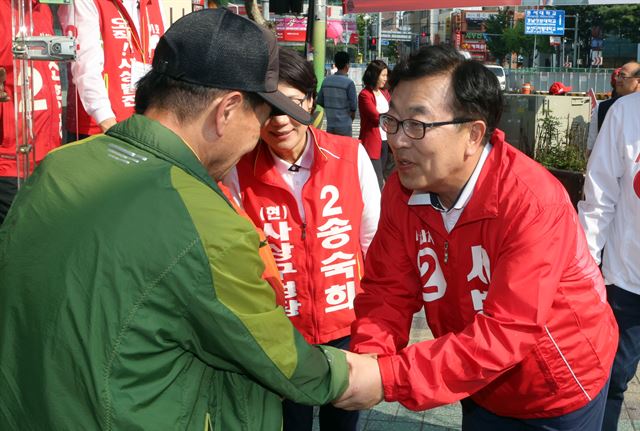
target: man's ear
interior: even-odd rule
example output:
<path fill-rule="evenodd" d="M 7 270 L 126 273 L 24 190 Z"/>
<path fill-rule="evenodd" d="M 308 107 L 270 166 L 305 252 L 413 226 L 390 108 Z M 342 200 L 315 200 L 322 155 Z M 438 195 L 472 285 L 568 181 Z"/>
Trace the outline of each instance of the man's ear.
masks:
<path fill-rule="evenodd" d="M 467 147 L 467 155 L 471 156 L 483 147 L 484 139 L 487 129 L 486 122 L 478 120 L 471 123 L 469 129 L 469 139 Z"/>
<path fill-rule="evenodd" d="M 243 108 L 244 102 L 244 98 L 243 94 L 237 91 L 231 91 L 218 99 L 217 105 L 212 112 L 214 118 L 214 122 L 218 136 L 223 136 L 234 115 L 238 113 Z"/>

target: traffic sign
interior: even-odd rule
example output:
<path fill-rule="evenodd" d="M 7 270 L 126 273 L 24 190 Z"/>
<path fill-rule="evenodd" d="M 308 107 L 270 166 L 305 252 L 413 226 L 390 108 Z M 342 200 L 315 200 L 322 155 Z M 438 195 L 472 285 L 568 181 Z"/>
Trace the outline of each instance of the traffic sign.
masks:
<path fill-rule="evenodd" d="M 564 35 L 565 27 L 565 10 L 546 10 L 530 9 L 525 11 L 525 34 L 540 35 L 551 35 L 560 36 Z"/>
<path fill-rule="evenodd" d="M 412 41 L 412 32 L 396 31 L 382 31 L 381 34 L 381 38 L 384 39 L 388 40 L 405 41 Z"/>
<path fill-rule="evenodd" d="M 389 40 L 385 39 L 381 39 L 380 41 L 380 45 L 383 46 L 388 46 L 389 44 Z"/>

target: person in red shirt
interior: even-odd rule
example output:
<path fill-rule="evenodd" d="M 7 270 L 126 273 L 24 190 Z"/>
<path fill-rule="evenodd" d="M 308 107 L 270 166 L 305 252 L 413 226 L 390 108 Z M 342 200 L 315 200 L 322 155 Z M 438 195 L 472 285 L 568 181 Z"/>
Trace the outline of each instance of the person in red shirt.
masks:
<path fill-rule="evenodd" d="M 388 155 L 387 137 L 385 132 L 381 130 L 379 122 L 380 114 L 387 112 L 389 108 L 388 103 L 390 95 L 386 88 L 388 73 L 388 66 L 381 60 L 374 60 L 367 67 L 362 78 L 364 86 L 358 97 L 358 109 L 360 113 L 361 125 L 359 137 L 368 153 L 373 165 L 378 179 L 379 187 L 382 188 L 385 178 L 385 172 Z"/>
<path fill-rule="evenodd" d="M 389 112 L 380 116 L 395 158 L 397 172 L 391 176 L 383 191 L 381 215 L 377 233 L 368 251 L 361 293 L 355 300 L 356 320 L 352 326 L 352 351 L 378 356 L 375 364 L 354 362 L 351 366 L 362 382 L 334 404 L 340 408 L 365 409 L 382 400 L 398 401 L 412 410 L 424 410 L 461 400 L 464 430 L 600 430 L 611 367 L 618 340 L 618 329 L 607 300 L 602 276 L 591 255 L 574 209 L 564 188 L 546 169 L 508 144 L 498 126 L 504 100 L 496 77 L 480 63 L 465 59 L 451 47 L 432 46 L 421 49 L 396 67 L 390 77 L 392 96 Z M 435 338 L 407 346 L 413 315 L 424 307 L 427 323 Z"/>
<path fill-rule="evenodd" d="M 5 20 L 0 28 L 0 68 L 4 68 L 6 75 L 4 90 L 7 94 L 0 102 L 0 223 L 1 225 L 17 192 L 18 175 L 23 178 L 28 174 L 21 166 L 19 171 L 16 149 L 17 140 L 15 127 L 14 90 L 16 79 L 13 62 L 11 24 L 11 0 L 0 0 L 0 14 Z M 33 151 L 28 157 L 37 164 L 45 157 L 47 153 L 61 144 L 61 88 L 59 67 L 57 63 L 52 61 L 33 61 L 31 80 L 33 87 Z M 53 35 L 53 18 L 49 7 L 34 0 L 32 6 L 33 36 Z M 32 162 L 29 169 L 33 170 L 35 166 Z"/>

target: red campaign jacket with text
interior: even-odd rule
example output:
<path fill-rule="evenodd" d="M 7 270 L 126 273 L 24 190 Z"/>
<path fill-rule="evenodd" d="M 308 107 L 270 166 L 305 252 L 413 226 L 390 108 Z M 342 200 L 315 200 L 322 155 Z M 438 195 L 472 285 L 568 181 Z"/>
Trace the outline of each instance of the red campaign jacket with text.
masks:
<path fill-rule="evenodd" d="M 32 61 L 33 73 L 31 82 L 33 87 L 33 116 L 34 150 L 36 163 L 41 161 L 47 153 L 61 144 L 61 88 L 59 67 L 56 62 L 42 61 Z M 14 108 L 14 83 L 16 79 L 14 75 L 13 63 L 11 25 L 11 0 L 0 0 L 0 15 L 5 20 L 0 27 L 0 67 L 5 68 L 7 74 L 5 85 L 5 89 L 11 100 L 7 102 L 0 102 L 0 177 L 17 177 L 15 113 Z M 33 35 L 53 35 L 53 26 L 52 15 L 49 6 L 33 1 L 32 8 Z"/>
<path fill-rule="evenodd" d="M 471 197 L 454 228 L 447 234 L 440 212 L 427 205 L 407 205 L 412 192 L 401 186 L 396 172 L 383 190 L 382 211 L 377 234 L 368 250 L 362 294 L 355 301 L 357 320 L 353 323 L 352 346 L 356 352 L 378 352 L 386 401 L 399 401 L 410 409 L 423 410 L 454 402 L 469 396 L 478 404 L 497 415 L 520 418 L 554 417 L 575 411 L 597 396 L 607 380 L 617 345 L 618 329 L 605 297 L 606 293 L 600 271 L 591 257 L 575 211 L 562 185 L 544 168 L 506 143 L 502 132 L 497 130 L 492 139 L 493 148 L 487 159 Z M 429 327 L 436 338 L 406 347 L 413 314 L 424 306 Z"/>
<path fill-rule="evenodd" d="M 122 121 L 134 113 L 135 101 L 135 90 L 131 88 L 131 63 L 133 59 L 146 64 L 151 64 L 155 48 L 164 31 L 164 26 L 158 0 L 140 0 L 140 28 L 146 30 L 139 35 L 133 21 L 120 0 L 94 0 L 100 16 L 100 23 L 104 55 L 104 68 L 103 77 L 108 93 L 112 109 L 118 122 Z M 84 109 L 81 103 L 77 103 L 77 124 L 75 119 L 76 107 L 76 92 L 72 79 L 69 84 L 67 116 L 66 127 L 70 132 L 88 135 L 101 133 L 100 127 Z"/>
<path fill-rule="evenodd" d="M 360 243 L 360 226 L 363 204 L 359 181 L 357 159 L 358 143 L 355 139 L 330 135 L 323 131 L 312 128 L 314 158 L 310 177 L 301 192 L 307 223 L 302 222 L 294 196 L 275 168 L 272 156 L 265 143 L 260 143 L 255 150 L 243 157 L 237 166 L 243 207 L 256 225 L 264 231 L 272 249 L 284 285 L 285 310 L 294 325 L 309 343 L 321 344 L 349 335 L 351 323 L 354 319 L 353 299 L 360 290 L 362 259 Z"/>
<path fill-rule="evenodd" d="M 382 141 L 379 128 L 379 112 L 378 114 L 375 95 L 369 87 L 363 88 L 358 97 L 358 108 L 360 113 L 361 123 L 359 138 L 362 142 L 368 154 L 371 159 L 377 159 L 381 158 Z M 389 102 L 390 99 L 390 93 L 384 89 L 380 91 Z"/>

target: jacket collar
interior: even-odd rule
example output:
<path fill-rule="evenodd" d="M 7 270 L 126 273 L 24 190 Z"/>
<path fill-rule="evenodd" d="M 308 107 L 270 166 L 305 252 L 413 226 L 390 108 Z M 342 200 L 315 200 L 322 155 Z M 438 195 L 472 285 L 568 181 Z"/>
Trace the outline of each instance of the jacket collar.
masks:
<path fill-rule="evenodd" d="M 456 224 L 457 227 L 467 223 L 487 218 L 494 218 L 498 216 L 498 207 L 499 201 L 500 183 L 504 178 L 504 170 L 507 162 L 506 159 L 505 133 L 497 128 L 489 139 L 493 147 L 488 156 L 481 171 L 471 197 Z M 437 214 L 437 218 L 441 221 L 440 213 L 430 206 L 423 205 L 421 206 L 410 206 L 411 210 L 415 212 L 418 216 L 424 219 L 428 214 L 433 213 Z M 407 192 L 407 200 L 411 199 L 411 192 L 403 187 L 403 191 Z M 443 224 L 439 223 L 438 228 L 442 227 L 442 233 L 447 234 Z"/>
<path fill-rule="evenodd" d="M 467 204 L 458 222 L 461 225 L 467 222 L 470 222 L 485 218 L 494 218 L 498 216 L 498 209 L 500 185 L 506 160 L 505 134 L 502 130 L 496 129 L 490 138 L 490 142 L 493 147 L 486 160 L 475 187 L 473 194 Z"/>
<path fill-rule="evenodd" d="M 180 168 L 209 186 L 222 195 L 216 183 L 211 177 L 192 151 L 178 135 L 158 122 L 142 115 L 135 114 L 126 120 L 118 123 L 107 131 L 106 135 L 115 137 L 152 154 Z"/>

